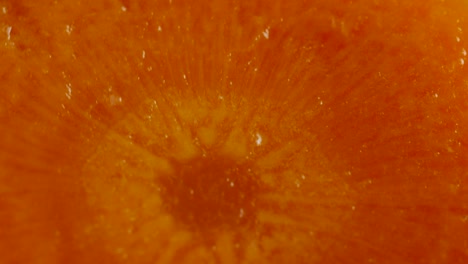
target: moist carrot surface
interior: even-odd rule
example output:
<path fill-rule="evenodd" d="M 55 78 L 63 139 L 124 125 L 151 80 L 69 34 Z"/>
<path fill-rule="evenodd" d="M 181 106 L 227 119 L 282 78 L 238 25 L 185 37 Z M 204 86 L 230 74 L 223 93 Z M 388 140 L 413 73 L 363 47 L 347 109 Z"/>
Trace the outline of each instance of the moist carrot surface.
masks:
<path fill-rule="evenodd" d="M 468 4 L 460 0 L 436 1 L 278 1 L 255 0 L 251 1 L 119 1 L 115 0 L 71 1 L 2 1 L 0 1 L 0 263 L 462 263 L 468 262 L 468 103 L 466 58 Z"/>

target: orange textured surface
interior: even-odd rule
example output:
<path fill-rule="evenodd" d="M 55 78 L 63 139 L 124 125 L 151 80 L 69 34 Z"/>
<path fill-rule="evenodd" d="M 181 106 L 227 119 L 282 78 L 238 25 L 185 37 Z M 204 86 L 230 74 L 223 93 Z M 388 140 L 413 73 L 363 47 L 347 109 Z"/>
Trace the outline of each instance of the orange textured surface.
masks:
<path fill-rule="evenodd" d="M 0 263 L 468 263 L 468 72 L 467 68 L 468 4 L 461 0 L 433 1 L 325 0 L 186 1 L 106 0 L 60 1 L 0 1 Z"/>

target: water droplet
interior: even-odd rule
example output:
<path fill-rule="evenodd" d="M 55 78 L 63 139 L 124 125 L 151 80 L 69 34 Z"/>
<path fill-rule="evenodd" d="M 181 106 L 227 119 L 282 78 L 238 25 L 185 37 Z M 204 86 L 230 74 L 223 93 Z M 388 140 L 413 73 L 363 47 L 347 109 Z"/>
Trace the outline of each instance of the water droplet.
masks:
<path fill-rule="evenodd" d="M 301 184 L 299 180 L 296 180 L 295 183 L 297 188 L 300 188 Z"/>
<path fill-rule="evenodd" d="M 334 30 L 336 27 L 336 19 L 333 15 L 331 18 L 331 25 Z"/>
<path fill-rule="evenodd" d="M 66 25 L 66 26 L 65 30 L 68 35 L 71 35 L 71 33 L 73 30 L 72 26 L 70 25 Z"/>
<path fill-rule="evenodd" d="M 346 36 L 348 35 L 348 30 L 344 21 L 341 21 L 340 26 L 340 30 L 343 35 Z"/>
<path fill-rule="evenodd" d="M 66 97 L 69 99 L 71 99 L 72 95 L 72 88 L 70 83 L 66 84 L 67 91 L 66 93 Z"/>
<path fill-rule="evenodd" d="M 262 33 L 265 38 L 265 39 L 269 39 L 269 28 L 268 28 L 266 29 L 262 32 Z"/>
<path fill-rule="evenodd" d="M 256 133 L 256 139 L 255 141 L 257 146 L 260 146 L 262 144 L 262 140 L 263 140 L 261 135 L 258 133 Z"/>
<path fill-rule="evenodd" d="M 117 105 L 122 103 L 122 99 L 121 97 L 114 94 L 112 94 L 111 96 L 110 94 L 109 101 L 110 105 L 113 106 Z"/>
<path fill-rule="evenodd" d="M 7 26 L 6 28 L 7 40 L 10 40 L 11 36 L 12 26 Z"/>
<path fill-rule="evenodd" d="M 467 215 L 462 218 L 462 222 L 465 222 L 463 223 L 468 222 L 468 215 Z"/>

